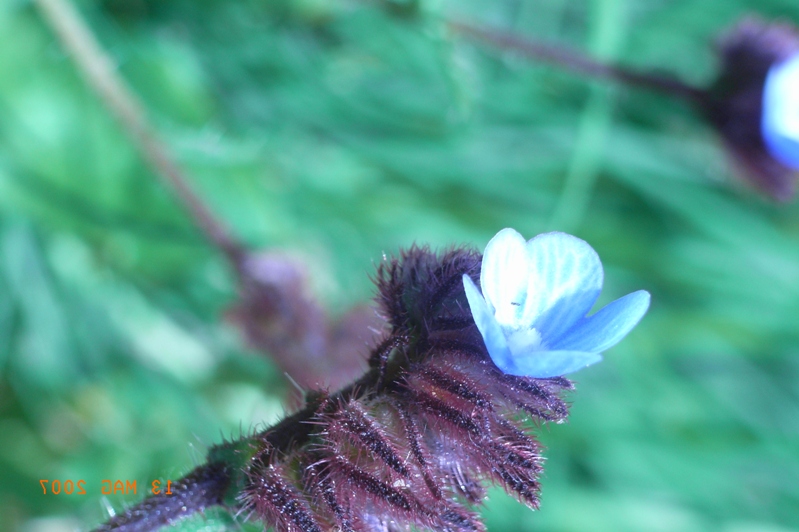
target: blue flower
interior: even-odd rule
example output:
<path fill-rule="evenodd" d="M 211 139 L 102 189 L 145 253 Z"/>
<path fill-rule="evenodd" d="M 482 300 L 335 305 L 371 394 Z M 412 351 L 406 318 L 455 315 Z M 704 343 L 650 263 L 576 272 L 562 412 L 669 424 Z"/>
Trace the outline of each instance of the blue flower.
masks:
<path fill-rule="evenodd" d="M 591 316 L 585 316 L 598 299 L 603 283 L 603 270 L 598 255 L 585 241 L 564 233 L 556 232 L 541 234 L 526 242 L 514 229 L 503 229 L 488 244 L 483 256 L 480 280 L 482 294 L 468 274 L 463 276 L 464 287 L 471 311 L 491 358 L 498 368 L 507 374 L 540 378 L 557 376 L 573 372 L 601 360 L 600 353 L 616 344 L 635 327 L 649 307 L 650 294 L 643 290 L 631 293 L 609 304 Z"/>
<path fill-rule="evenodd" d="M 772 156 L 788 167 L 799 169 L 799 52 L 784 60 L 775 64 L 769 69 L 764 87 L 762 104 L 763 106 L 761 128 L 764 141 Z"/>

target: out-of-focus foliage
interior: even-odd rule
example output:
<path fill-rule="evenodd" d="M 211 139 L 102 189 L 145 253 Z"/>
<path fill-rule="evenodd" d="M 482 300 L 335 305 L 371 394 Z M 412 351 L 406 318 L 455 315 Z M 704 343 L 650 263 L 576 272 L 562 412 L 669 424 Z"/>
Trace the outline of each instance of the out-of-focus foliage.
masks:
<path fill-rule="evenodd" d="M 225 0 L 111 0 L 78 2 L 83 14 L 148 108 L 156 126 L 216 213 L 253 247 L 290 249 L 307 260 L 319 296 L 335 314 L 372 296 L 369 276 L 382 254 L 416 242 L 439 246 L 465 242 L 480 247 L 500 228 L 510 226 L 527 235 L 558 228 L 588 240 L 602 257 L 607 277 L 602 303 L 641 287 L 653 293 L 652 309 L 640 326 L 599 365 L 580 373 L 569 424 L 541 430 L 548 449 L 541 510 L 535 513 L 496 491 L 485 513 L 490 530 L 788 530 L 799 523 L 799 207 L 774 205 L 736 184 L 713 132 L 686 106 L 662 96 L 598 84 L 463 40 L 445 29 L 443 16 L 507 28 L 635 67 L 664 69 L 700 85 L 712 79 L 716 66 L 710 43 L 720 32 L 750 10 L 799 21 L 799 7 L 794 0 L 702 0 L 697 2 L 608 0 L 401 1 Z M 292 392 L 267 359 L 247 351 L 222 316 L 234 296 L 233 281 L 219 253 L 209 247 L 180 207 L 138 157 L 130 142 L 83 82 L 29 1 L 0 1 L 0 365 L 0 529 L 38 531 L 86 529 L 103 519 L 101 479 L 138 480 L 138 496 L 107 495 L 113 508 L 139 499 L 154 479 L 176 478 L 201 461 L 207 446 L 277 419 Z M 87 495 L 43 495 L 39 479 L 86 480 Z M 209 516 L 176 528 L 223 530 L 230 518 Z"/>

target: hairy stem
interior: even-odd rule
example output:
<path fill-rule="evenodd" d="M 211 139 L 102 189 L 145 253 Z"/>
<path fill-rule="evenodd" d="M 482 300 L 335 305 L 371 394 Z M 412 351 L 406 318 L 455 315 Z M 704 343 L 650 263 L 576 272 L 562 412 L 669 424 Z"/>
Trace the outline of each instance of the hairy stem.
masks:
<path fill-rule="evenodd" d="M 173 523 L 213 506 L 223 506 L 242 489 L 242 476 L 247 467 L 236 462 L 247 462 L 235 456 L 243 448 L 252 447 L 246 455 L 253 456 L 263 449 L 269 449 L 271 455 L 284 455 L 292 449 L 306 444 L 316 428 L 310 421 L 324 409 L 320 401 L 310 401 L 299 411 L 266 430 L 243 441 L 228 443 L 213 447 L 209 452 L 208 463 L 198 467 L 172 485 L 172 496 L 163 493 L 146 498 L 93 530 L 93 532 L 153 532 L 165 525 Z M 325 403 L 331 407 L 342 399 L 357 399 L 373 392 L 379 378 L 379 370 L 373 369 L 368 371 L 357 381 L 331 395 Z M 391 373 L 397 375 L 399 368 L 393 367 Z"/>
<path fill-rule="evenodd" d="M 184 477 L 171 485 L 169 494 L 164 486 L 161 493 L 149 497 L 137 505 L 114 517 L 92 532 L 101 532 L 115 531 L 120 532 L 145 532 L 154 531 L 161 527 L 175 522 L 210 507 L 223 504 L 230 482 L 230 473 L 227 466 L 218 462 L 201 465 Z"/>

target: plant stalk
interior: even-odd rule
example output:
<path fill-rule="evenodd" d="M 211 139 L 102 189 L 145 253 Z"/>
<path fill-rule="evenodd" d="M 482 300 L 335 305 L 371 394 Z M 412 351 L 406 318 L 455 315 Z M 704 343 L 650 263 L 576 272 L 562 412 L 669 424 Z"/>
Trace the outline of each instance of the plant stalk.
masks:
<path fill-rule="evenodd" d="M 613 81 L 630 86 L 652 90 L 687 100 L 693 104 L 703 105 L 708 98 L 706 90 L 692 86 L 672 77 L 630 70 L 616 65 L 605 64 L 577 51 L 563 47 L 537 41 L 508 32 L 483 28 L 460 22 L 450 21 L 447 26 L 456 33 L 487 43 L 501 49 L 515 51 L 528 58 L 559 66 L 565 69 L 591 77 Z"/>
<path fill-rule="evenodd" d="M 112 60 L 103 50 L 95 37 L 78 12 L 68 0 L 35 0 L 43 17 L 56 33 L 65 49 L 69 51 L 73 61 L 89 85 L 99 96 L 108 109 L 113 113 L 156 174 L 175 193 L 206 236 L 215 246 L 219 247 L 234 264 L 238 262 L 243 254 L 243 248 L 233 237 L 221 221 L 217 220 L 188 183 L 188 178 L 172 158 L 147 121 L 145 110 L 117 72 Z"/>

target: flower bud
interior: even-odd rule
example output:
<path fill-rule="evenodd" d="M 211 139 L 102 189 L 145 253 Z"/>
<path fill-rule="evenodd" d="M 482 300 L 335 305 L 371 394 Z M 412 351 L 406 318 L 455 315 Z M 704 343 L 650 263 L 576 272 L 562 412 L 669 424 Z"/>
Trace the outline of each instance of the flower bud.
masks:
<path fill-rule="evenodd" d="M 799 32 L 795 26 L 785 22 L 768 23 L 753 17 L 747 17 L 736 26 L 720 41 L 718 49 L 722 63 L 721 72 L 709 91 L 705 109 L 711 123 L 717 128 L 746 179 L 759 189 L 778 200 L 787 200 L 794 194 L 796 178 L 799 173 Z"/>

